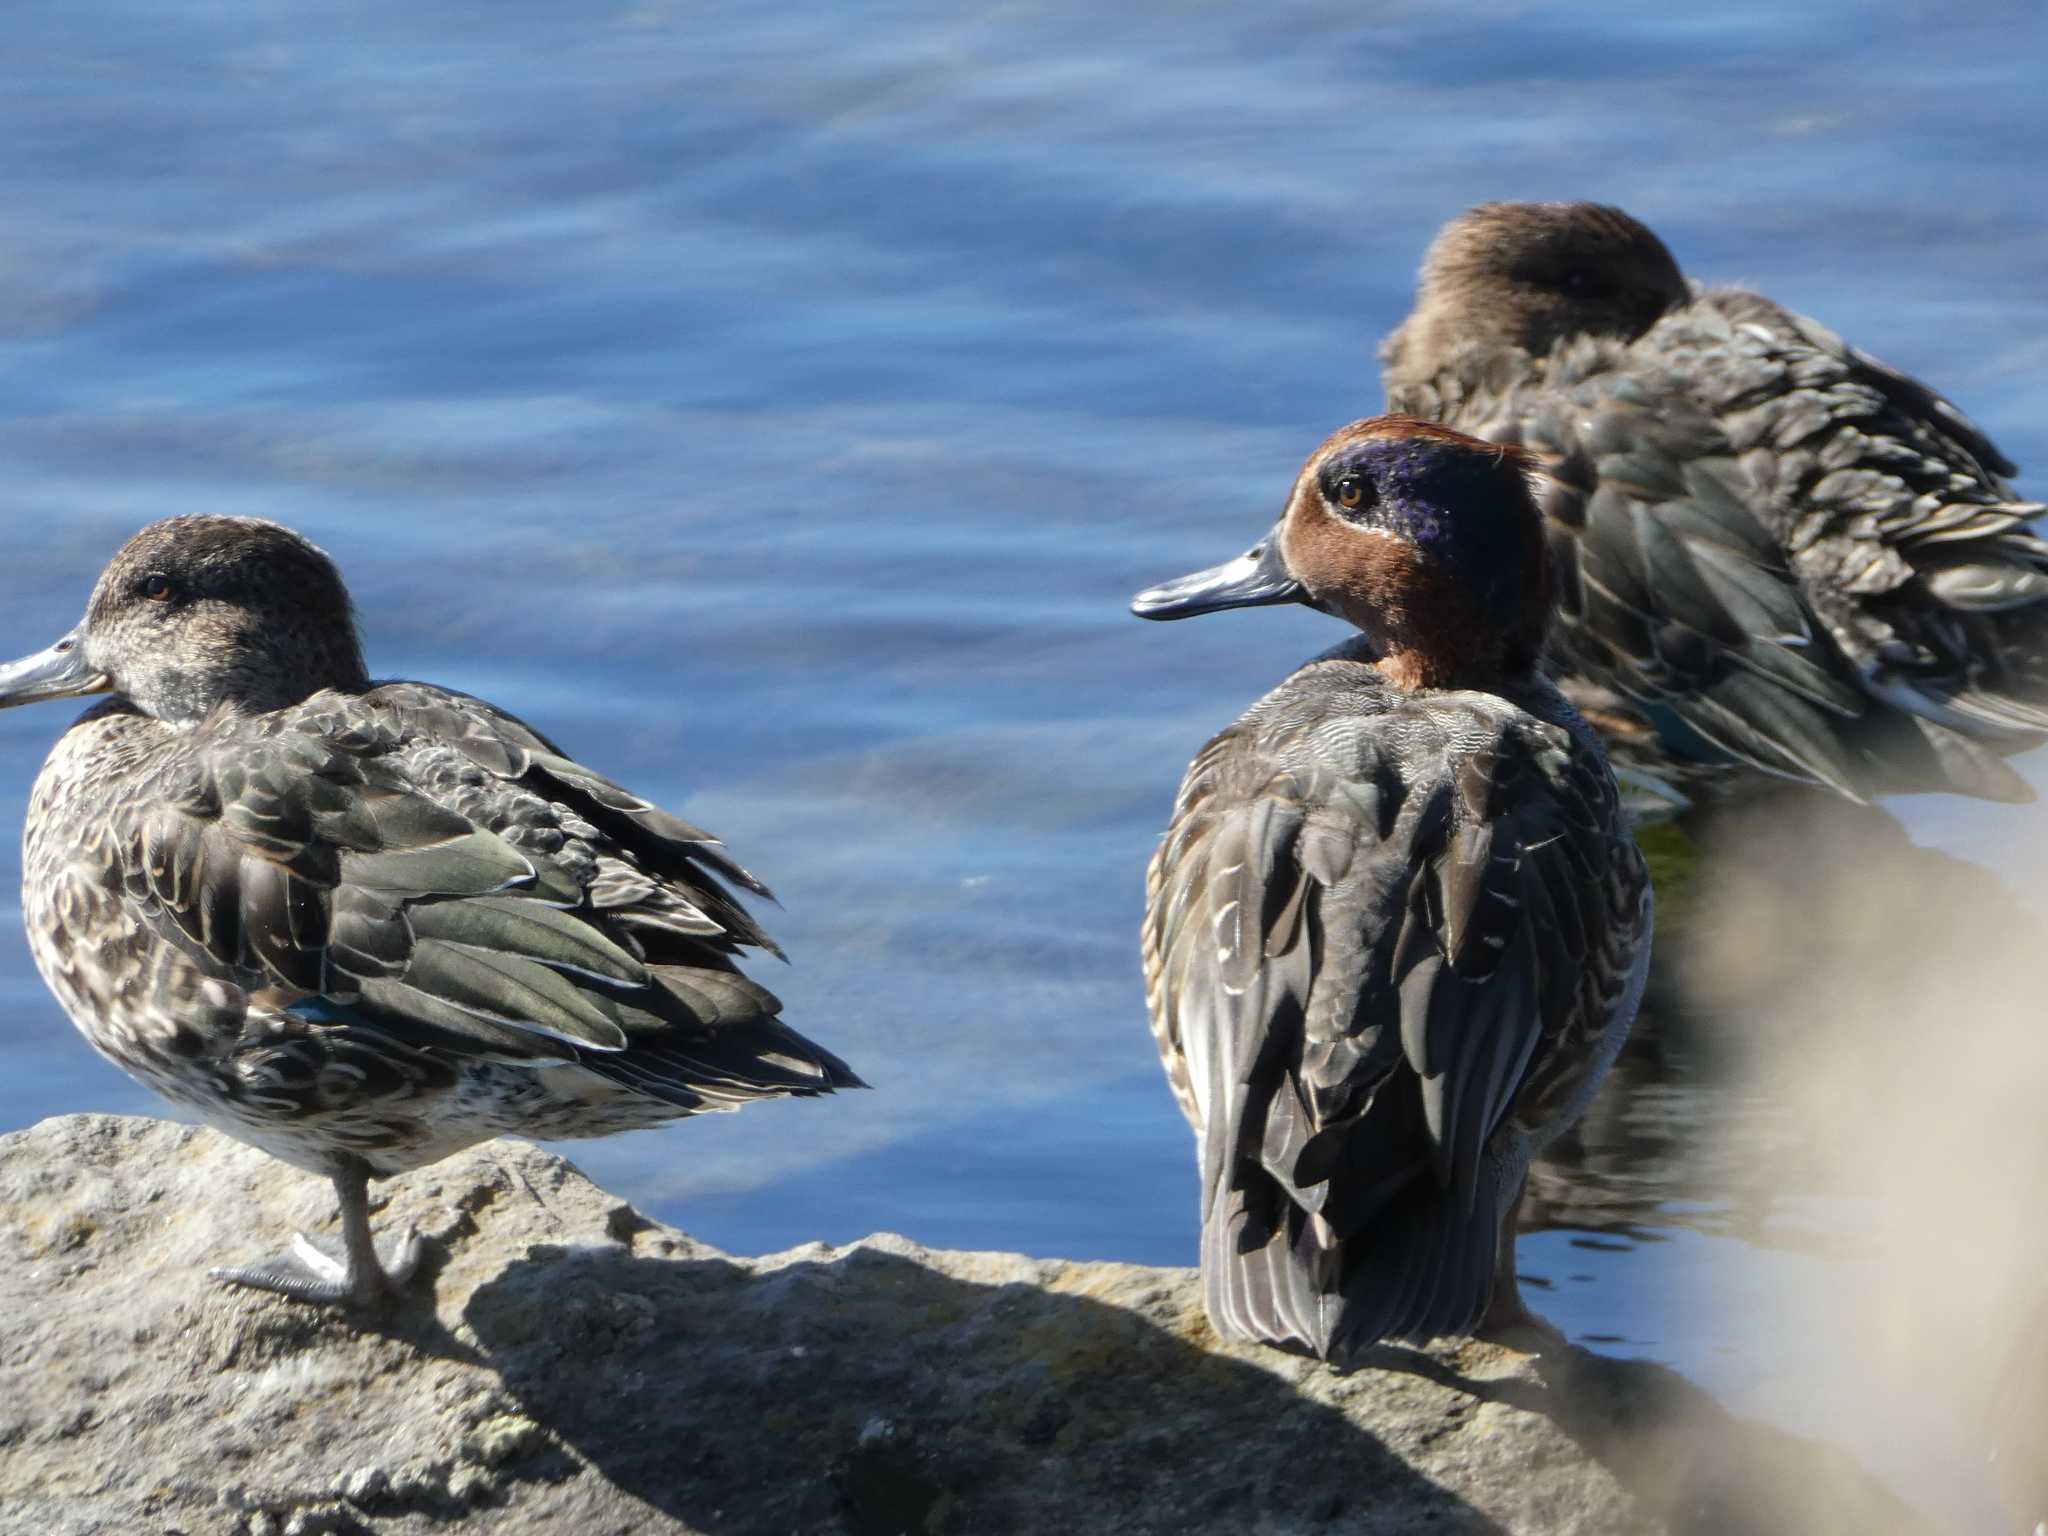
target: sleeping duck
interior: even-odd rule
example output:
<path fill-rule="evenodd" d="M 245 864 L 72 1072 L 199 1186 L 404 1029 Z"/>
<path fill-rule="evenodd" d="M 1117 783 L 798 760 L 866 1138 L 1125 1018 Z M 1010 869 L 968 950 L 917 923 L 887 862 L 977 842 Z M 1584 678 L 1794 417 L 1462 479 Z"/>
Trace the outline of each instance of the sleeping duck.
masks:
<path fill-rule="evenodd" d="M 2048 545 L 2027 526 L 2044 508 L 2014 499 L 2011 464 L 1950 402 L 1811 321 L 1751 292 L 1689 283 L 1658 236 L 1621 210 L 1582 202 L 1481 204 L 1447 224 L 1428 250 L 1413 311 L 1382 346 L 1388 406 L 1530 452 L 1547 477 L 1539 493 L 1559 597 L 1551 664 L 1631 779 L 1667 789 L 1676 802 L 1759 773 L 1818 785 L 1857 800 L 1895 791 L 1941 790 L 2016 802 L 2032 794 L 2003 758 L 2048 738 Z"/>

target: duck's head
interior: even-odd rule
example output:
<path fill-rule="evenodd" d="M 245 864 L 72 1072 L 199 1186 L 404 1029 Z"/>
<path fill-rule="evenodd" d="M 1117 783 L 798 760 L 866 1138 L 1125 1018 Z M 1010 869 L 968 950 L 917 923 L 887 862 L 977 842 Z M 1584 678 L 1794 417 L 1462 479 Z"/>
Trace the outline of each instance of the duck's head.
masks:
<path fill-rule="evenodd" d="M 1415 308 L 1380 349 L 1390 381 L 1428 378 L 1462 346 L 1519 347 L 1544 357 L 1559 339 L 1584 334 L 1631 340 L 1690 297 L 1686 282 L 1668 249 L 1650 229 L 1618 208 L 1584 202 L 1496 202 L 1476 206 L 1448 223 L 1430 246 L 1422 265 Z"/>
<path fill-rule="evenodd" d="M 1345 427 L 1326 440 L 1303 466 L 1281 518 L 1266 538 L 1235 560 L 1141 592 L 1131 606 L 1141 618 L 1177 619 L 1227 608 L 1295 602 L 1342 617 L 1366 633 L 1389 680 L 1405 688 L 1483 686 L 1527 673 L 1538 661 L 1551 606 L 1548 550 L 1542 519 L 1532 497 L 1527 456 L 1426 421 L 1384 415 Z"/>
<path fill-rule="evenodd" d="M 82 623 L 44 651 L 0 668 L 0 707 L 81 694 L 112 693 L 169 724 L 190 725 L 218 711 L 253 713 L 285 707 L 323 688 L 360 689 L 367 681 L 347 592 L 331 560 L 311 543 L 278 524 L 256 519 L 192 516 L 164 520 L 141 530 L 116 553 L 94 588 Z"/>

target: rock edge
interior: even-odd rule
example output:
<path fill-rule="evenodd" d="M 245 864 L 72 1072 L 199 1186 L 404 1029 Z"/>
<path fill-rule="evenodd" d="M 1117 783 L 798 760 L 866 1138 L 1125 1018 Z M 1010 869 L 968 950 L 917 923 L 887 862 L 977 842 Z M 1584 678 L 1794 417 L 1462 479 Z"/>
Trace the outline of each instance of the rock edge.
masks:
<path fill-rule="evenodd" d="M 332 1229 L 325 1184 L 205 1130 L 140 1119 L 74 1115 L 1 1137 L 0 1529 L 56 1533 L 688 1533 L 1323 1532 L 1889 1532 L 1921 1529 L 1903 1505 L 1838 1452 L 1735 1419 L 1670 1371 L 1568 1351 L 1542 1360 L 1471 1343 L 1396 1350 L 1346 1376 L 1277 1352 L 1221 1344 L 1206 1326 L 1193 1271 L 929 1250 L 892 1235 L 735 1259 L 641 1216 L 557 1155 L 497 1141 L 380 1188 L 379 1228 L 412 1221 L 432 1240 L 428 1275 L 409 1299 L 354 1319 L 208 1283 L 206 1265 L 275 1252 L 295 1228 Z"/>

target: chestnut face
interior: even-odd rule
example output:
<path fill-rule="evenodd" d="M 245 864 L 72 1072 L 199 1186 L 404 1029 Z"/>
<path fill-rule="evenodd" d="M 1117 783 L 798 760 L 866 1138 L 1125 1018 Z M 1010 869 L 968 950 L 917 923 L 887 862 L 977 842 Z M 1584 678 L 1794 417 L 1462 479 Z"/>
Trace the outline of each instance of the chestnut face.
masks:
<path fill-rule="evenodd" d="M 1540 515 L 1532 499 L 1523 455 L 1411 417 L 1382 417 L 1349 426 L 1325 441 L 1301 472 L 1282 518 L 1265 539 L 1240 558 L 1140 593 L 1132 607 L 1141 617 L 1169 619 L 1236 607 L 1295 601 L 1343 617 L 1364 632 L 1382 656 L 1410 654 L 1409 676 L 1439 678 L 1534 666 L 1549 612 L 1548 563 Z"/>

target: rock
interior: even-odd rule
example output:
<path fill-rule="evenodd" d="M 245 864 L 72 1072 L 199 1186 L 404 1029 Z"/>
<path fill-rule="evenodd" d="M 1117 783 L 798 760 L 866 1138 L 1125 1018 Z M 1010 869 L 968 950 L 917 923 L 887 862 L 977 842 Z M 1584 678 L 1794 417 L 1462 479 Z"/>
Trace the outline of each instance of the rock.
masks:
<path fill-rule="evenodd" d="M 142 1120 L 78 1115 L 0 1138 L 0 1317 L 0 1526 L 39 1533 L 604 1533 L 1247 1532 L 1883 1532 L 1916 1529 L 1906 1509 L 1838 1453 L 1734 1419 L 1669 1371 L 1566 1351 L 1539 1359 L 1475 1343 L 1396 1350 L 1347 1376 L 1274 1351 L 1220 1345 L 1205 1323 L 1192 1271 L 927 1250 L 893 1235 L 742 1261 L 643 1218 L 549 1152 L 499 1141 L 382 1187 L 381 1230 L 413 1221 L 431 1238 L 430 1271 L 411 1298 L 359 1319 L 208 1283 L 205 1266 L 280 1250 L 295 1226 L 332 1230 L 325 1184 L 207 1131 Z"/>

